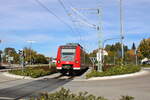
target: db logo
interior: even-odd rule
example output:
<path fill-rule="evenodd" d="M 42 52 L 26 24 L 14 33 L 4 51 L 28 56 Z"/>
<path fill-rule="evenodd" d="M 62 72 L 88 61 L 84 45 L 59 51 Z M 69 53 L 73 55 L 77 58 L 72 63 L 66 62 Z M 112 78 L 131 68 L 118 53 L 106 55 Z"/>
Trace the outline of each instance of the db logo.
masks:
<path fill-rule="evenodd" d="M 69 62 L 65 62 L 68 64 L 69 64 Z"/>

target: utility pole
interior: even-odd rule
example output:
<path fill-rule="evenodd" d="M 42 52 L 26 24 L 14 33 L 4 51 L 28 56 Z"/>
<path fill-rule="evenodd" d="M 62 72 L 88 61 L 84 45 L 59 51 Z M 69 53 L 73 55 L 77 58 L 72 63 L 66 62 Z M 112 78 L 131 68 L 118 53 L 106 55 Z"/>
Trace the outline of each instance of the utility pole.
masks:
<path fill-rule="evenodd" d="M 120 28 L 121 42 L 121 56 L 122 58 L 121 62 L 123 66 L 124 58 L 124 46 L 123 42 L 124 38 L 123 33 L 124 35 L 123 26 L 123 9 L 122 4 L 123 6 L 122 0 L 120 0 Z"/>
<path fill-rule="evenodd" d="M 99 8 L 82 8 L 82 10 L 92 10 L 96 11 L 96 13 L 98 16 L 99 21 L 98 25 L 92 24 L 87 21 L 83 15 L 79 12 L 78 11 L 77 9 L 73 8 L 71 9 L 79 16 L 80 16 L 81 19 L 80 20 L 81 23 L 85 24 L 85 25 L 94 29 L 96 29 L 98 36 L 98 51 L 97 55 L 98 67 L 98 71 L 101 72 L 102 72 L 102 65 L 103 67 L 102 60 L 102 51 L 103 53 L 102 44 L 102 40 L 103 42 L 102 35 L 102 14 L 100 6 Z"/>
<path fill-rule="evenodd" d="M 98 43 L 98 53 L 99 57 L 98 62 L 98 71 L 101 72 L 102 72 L 103 63 L 102 60 L 103 62 L 102 57 L 103 59 L 102 55 L 103 51 L 102 44 L 103 46 L 102 41 L 103 41 L 102 38 L 102 26 L 101 19 L 102 21 L 101 17 L 102 15 L 100 7 L 99 9 L 98 7 L 97 12 L 99 19 L 99 23 L 97 28 L 98 34 L 98 40 L 99 38 Z"/>
<path fill-rule="evenodd" d="M 24 76 L 24 72 L 25 62 L 25 53 L 23 49 L 21 50 L 19 50 L 19 52 L 20 64 L 22 68 L 22 72 Z M 23 78 L 24 78 L 24 77 L 23 76 Z"/>
<path fill-rule="evenodd" d="M 32 65 L 32 44 L 36 42 L 37 41 L 29 40 L 26 42 L 30 43 L 30 65 Z"/>
<path fill-rule="evenodd" d="M 138 51 L 136 47 L 135 52 L 136 60 L 135 58 L 136 62 L 135 60 L 136 65 L 138 65 Z"/>

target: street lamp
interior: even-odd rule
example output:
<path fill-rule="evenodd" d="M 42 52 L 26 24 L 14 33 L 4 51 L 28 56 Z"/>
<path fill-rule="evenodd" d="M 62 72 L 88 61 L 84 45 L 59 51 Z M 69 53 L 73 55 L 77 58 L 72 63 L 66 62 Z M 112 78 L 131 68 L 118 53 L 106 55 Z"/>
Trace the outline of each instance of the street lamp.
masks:
<path fill-rule="evenodd" d="M 33 43 L 37 43 L 35 42 L 37 41 L 29 40 L 26 42 L 30 43 L 30 66 L 32 63 L 32 56 L 31 52 L 32 46 Z"/>

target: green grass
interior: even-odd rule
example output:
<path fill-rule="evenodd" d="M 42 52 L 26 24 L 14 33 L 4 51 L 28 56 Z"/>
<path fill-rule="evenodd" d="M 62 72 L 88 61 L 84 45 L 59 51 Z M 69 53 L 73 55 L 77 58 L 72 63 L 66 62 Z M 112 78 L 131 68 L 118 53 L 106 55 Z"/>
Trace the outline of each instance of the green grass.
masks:
<path fill-rule="evenodd" d="M 150 68 L 150 65 L 141 65 L 141 67 Z"/>
<path fill-rule="evenodd" d="M 28 67 L 22 70 L 23 69 L 15 70 L 10 70 L 9 73 L 17 75 L 25 76 L 29 76 L 33 78 L 35 78 L 48 75 L 55 73 L 56 71 L 55 67 L 52 67 L 50 70 L 49 66 L 41 66 L 39 67 Z"/>
<path fill-rule="evenodd" d="M 40 93 L 38 97 L 31 97 L 30 100 L 109 100 L 101 96 L 97 97 L 91 94 L 88 94 L 88 92 L 79 92 L 78 94 L 70 93 L 72 92 L 68 89 L 66 89 L 62 88 L 62 89 L 54 93 L 49 93 L 51 94 L 45 93 Z M 134 100 L 134 97 L 128 96 L 121 96 L 121 98 L 117 100 Z"/>
<path fill-rule="evenodd" d="M 86 73 L 86 78 L 97 77 L 111 76 L 116 75 L 120 75 L 133 73 L 137 72 L 141 70 L 141 67 L 133 65 L 127 65 L 129 66 L 125 65 L 127 66 L 115 66 L 108 69 L 106 71 L 100 72 L 94 70 L 87 74 Z"/>

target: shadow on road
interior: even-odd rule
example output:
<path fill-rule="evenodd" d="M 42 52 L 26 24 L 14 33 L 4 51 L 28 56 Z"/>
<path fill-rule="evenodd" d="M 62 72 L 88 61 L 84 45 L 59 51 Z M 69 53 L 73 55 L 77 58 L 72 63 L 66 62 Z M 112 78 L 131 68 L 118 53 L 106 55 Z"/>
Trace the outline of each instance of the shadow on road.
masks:
<path fill-rule="evenodd" d="M 88 69 L 87 67 L 86 69 L 79 71 L 75 71 L 71 74 L 67 73 L 69 74 L 64 74 L 61 76 L 74 76 L 74 77 L 78 76 L 82 76 Z"/>
<path fill-rule="evenodd" d="M 24 97 L 29 97 L 31 95 L 35 95 L 39 93 L 41 91 L 46 91 L 50 92 L 56 89 L 61 86 L 62 86 L 67 83 L 71 81 L 74 78 L 70 78 L 66 79 L 50 79 L 44 80 L 46 79 L 37 80 L 23 84 L 14 86 L 15 87 L 4 88 L 6 89 L 0 89 L 0 100 L 9 100 L 4 98 L 11 98 L 11 100 L 14 99 L 12 100 L 17 100 Z"/>
<path fill-rule="evenodd" d="M 24 97 L 28 97 L 32 95 L 36 95 L 43 91 L 48 92 L 46 91 L 50 92 L 58 88 L 71 81 L 75 78 L 74 77 L 78 76 L 82 76 L 88 69 L 84 69 L 86 70 L 83 70 L 72 75 L 67 75 L 66 74 L 67 78 L 63 79 L 60 78 L 65 76 L 64 75 L 60 75 L 58 76 L 53 78 L 49 78 L 31 81 L 30 82 L 19 85 L 17 85 L 12 87 L 1 89 L 0 90 L 0 100 L 7 100 L 9 99 L 4 99 L 7 98 L 12 98 L 10 99 L 12 100 L 12 99 L 17 100 Z M 4 98 L 2 97 L 6 97 Z"/>
<path fill-rule="evenodd" d="M 0 70 L 4 69 L 8 69 L 8 68 L 4 66 L 0 66 Z"/>

